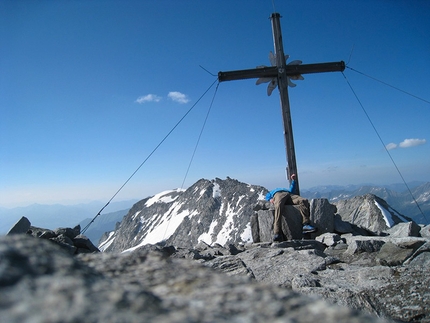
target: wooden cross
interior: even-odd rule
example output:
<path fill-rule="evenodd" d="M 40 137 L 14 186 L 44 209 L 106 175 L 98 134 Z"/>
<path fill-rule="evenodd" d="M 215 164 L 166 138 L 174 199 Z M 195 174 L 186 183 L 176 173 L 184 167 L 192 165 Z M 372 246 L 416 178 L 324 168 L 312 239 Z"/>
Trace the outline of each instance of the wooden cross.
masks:
<path fill-rule="evenodd" d="M 282 37 L 280 25 L 280 13 L 273 13 L 271 16 L 273 35 L 276 64 L 270 67 L 259 67 L 252 69 L 223 72 L 218 72 L 218 78 L 220 82 L 242 79 L 259 78 L 263 81 L 271 81 L 268 90 L 269 96 L 277 83 L 280 94 L 280 100 L 283 120 L 284 132 L 287 160 L 287 166 L 286 168 L 288 181 L 291 174 L 296 174 L 297 191 L 296 194 L 300 194 L 299 183 L 299 178 L 297 170 L 291 118 L 288 91 L 288 84 L 291 83 L 289 79 L 302 79 L 301 74 L 341 71 L 345 70 L 345 64 L 343 61 L 326 63 L 310 64 L 301 65 L 301 61 L 296 61 L 287 65 L 283 48 Z"/>

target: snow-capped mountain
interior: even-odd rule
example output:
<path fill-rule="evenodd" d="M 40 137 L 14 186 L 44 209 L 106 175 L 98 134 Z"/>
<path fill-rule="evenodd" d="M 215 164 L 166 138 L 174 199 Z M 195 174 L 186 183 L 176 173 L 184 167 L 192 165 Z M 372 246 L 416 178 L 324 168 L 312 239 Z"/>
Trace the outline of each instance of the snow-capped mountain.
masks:
<path fill-rule="evenodd" d="M 404 185 L 380 186 L 371 185 L 342 187 L 341 186 L 331 187 L 317 187 L 310 190 L 302 190 L 301 195 L 309 199 L 316 198 L 327 198 L 332 204 L 342 200 L 352 199 L 353 197 L 360 196 L 367 194 L 373 194 L 384 200 L 394 209 L 400 213 L 405 215 L 412 219 L 417 223 L 424 224 L 430 224 L 430 183 L 426 182 L 419 185 L 410 185 L 411 191 L 408 190 Z M 403 191 L 399 190 L 403 187 Z"/>
<path fill-rule="evenodd" d="M 228 178 L 224 180 L 217 178 L 213 180 L 201 179 L 184 191 L 180 189 L 165 191 L 137 202 L 117 225 L 113 231 L 107 232 L 100 238 L 99 247 L 102 251 L 109 251 L 120 252 L 134 249 L 147 244 L 156 244 L 162 242 L 166 244 L 186 248 L 191 248 L 202 241 L 210 245 L 218 244 L 222 245 L 252 242 L 252 230 L 259 230 L 251 226 L 251 217 L 256 213 L 253 209 L 259 200 L 264 200 L 267 189 L 261 186 L 247 184 Z M 400 211 L 385 199 L 402 203 L 400 195 L 385 188 L 369 187 L 363 187 L 351 192 L 336 190 L 337 195 L 330 193 L 329 197 L 321 196 L 306 196 L 306 192 L 302 195 L 310 199 L 317 198 L 328 198 L 332 204 L 336 204 L 339 212 L 346 222 L 361 226 L 371 231 L 380 231 L 397 223 L 410 221 L 409 213 Z M 427 194 L 423 193 L 417 196 L 422 200 L 427 198 Z M 356 200 L 353 196 L 360 196 Z M 343 202 L 346 198 L 350 201 Z"/>
<path fill-rule="evenodd" d="M 154 244 L 164 241 L 169 245 L 185 247 L 191 247 L 202 241 L 211 244 L 217 243 L 222 245 L 234 242 L 252 242 L 250 222 L 250 217 L 254 213 L 253 208 L 257 201 L 263 199 L 267 191 L 264 187 L 246 184 L 227 177 L 226 181 L 217 178 L 211 181 L 204 179 L 198 181 L 186 190 L 174 190 L 162 192 L 152 197 L 144 199 L 134 205 L 114 231 L 105 234 L 100 241 L 99 248 L 104 251 L 118 251 L 131 250 L 145 244 Z"/>

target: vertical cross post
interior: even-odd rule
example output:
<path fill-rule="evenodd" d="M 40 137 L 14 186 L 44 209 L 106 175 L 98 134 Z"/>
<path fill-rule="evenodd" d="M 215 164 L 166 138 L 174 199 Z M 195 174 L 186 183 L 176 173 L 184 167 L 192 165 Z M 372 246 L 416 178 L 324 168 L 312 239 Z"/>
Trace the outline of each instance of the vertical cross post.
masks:
<path fill-rule="evenodd" d="M 288 81 L 286 71 L 286 63 L 283 45 L 280 23 L 280 13 L 273 13 L 271 17 L 274 46 L 276 61 L 276 66 L 278 70 L 278 86 L 280 94 L 280 100 L 283 123 L 284 131 L 284 137 L 286 149 L 286 156 L 287 160 L 286 173 L 287 179 L 291 181 L 290 177 L 292 174 L 296 174 L 296 194 L 300 194 L 299 181 L 296 160 L 292 125 L 288 91 Z"/>

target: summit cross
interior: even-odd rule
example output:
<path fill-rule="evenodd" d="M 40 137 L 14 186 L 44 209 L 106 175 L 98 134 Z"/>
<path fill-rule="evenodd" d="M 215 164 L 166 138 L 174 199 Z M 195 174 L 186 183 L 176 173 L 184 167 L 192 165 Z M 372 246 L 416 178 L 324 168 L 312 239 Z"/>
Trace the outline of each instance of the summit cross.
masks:
<path fill-rule="evenodd" d="M 269 81 L 268 94 L 269 96 L 277 84 L 280 94 L 280 99 L 284 130 L 284 135 L 287 160 L 287 179 L 290 181 L 291 174 L 296 174 L 297 194 L 300 194 L 299 183 L 295 153 L 288 90 L 288 85 L 294 86 L 289 79 L 302 79 L 303 74 L 342 71 L 346 68 L 344 61 L 326 63 L 310 64 L 301 64 L 301 61 L 294 61 L 288 64 L 285 59 L 289 57 L 284 54 L 280 22 L 280 13 L 273 13 L 270 18 L 271 19 L 275 53 L 271 58 L 273 66 L 269 67 L 261 66 L 254 69 L 240 70 L 224 72 L 218 72 L 218 78 L 219 82 L 243 79 L 258 78 L 257 84 Z"/>

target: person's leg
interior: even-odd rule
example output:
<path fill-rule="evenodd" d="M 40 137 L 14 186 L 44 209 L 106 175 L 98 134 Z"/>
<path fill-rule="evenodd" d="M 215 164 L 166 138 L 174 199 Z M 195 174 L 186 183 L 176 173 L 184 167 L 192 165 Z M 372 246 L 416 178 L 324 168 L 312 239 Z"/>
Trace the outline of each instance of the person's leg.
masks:
<path fill-rule="evenodd" d="M 291 198 L 294 205 L 297 205 L 302 216 L 302 221 L 303 225 L 310 224 L 310 205 L 308 199 L 306 199 L 298 195 L 291 195 Z"/>
<path fill-rule="evenodd" d="M 282 212 L 283 206 L 286 204 L 292 204 L 291 200 L 290 195 L 288 192 L 280 192 L 276 193 L 273 199 L 275 201 L 273 201 L 275 209 L 274 224 L 274 233 L 275 235 L 283 233 L 282 232 L 282 221 L 281 223 Z"/>

